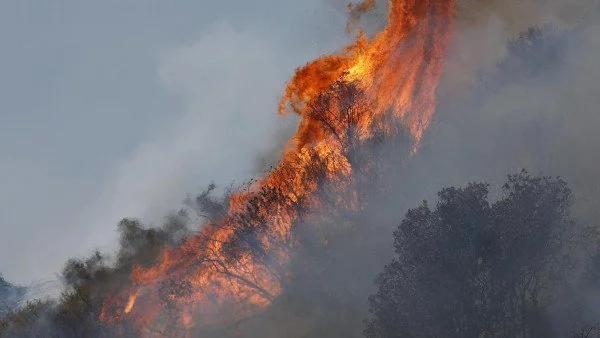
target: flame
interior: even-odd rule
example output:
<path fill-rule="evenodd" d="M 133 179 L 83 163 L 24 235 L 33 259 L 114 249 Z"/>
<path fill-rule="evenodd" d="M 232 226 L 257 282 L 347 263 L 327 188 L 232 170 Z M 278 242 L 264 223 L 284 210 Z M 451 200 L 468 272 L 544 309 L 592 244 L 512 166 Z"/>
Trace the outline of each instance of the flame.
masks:
<path fill-rule="evenodd" d="M 299 244 L 293 228 L 301 218 L 311 217 L 306 211 L 327 205 L 316 195 L 325 182 L 335 182 L 335 187 L 347 199 L 339 202 L 352 209 L 361 208 L 351 177 L 356 168 L 350 155 L 354 142 L 363 142 L 377 134 L 391 135 L 403 129 L 411 133 L 416 149 L 435 111 L 435 90 L 443 69 L 444 55 L 451 35 L 455 0 L 389 0 L 389 14 L 387 27 L 371 38 L 361 31 L 353 44 L 336 54 L 321 57 L 298 69 L 285 89 L 279 108 L 281 114 L 292 112 L 301 116 L 298 129 L 280 163 L 269 175 L 232 197 L 228 214 L 220 221 L 206 224 L 198 235 L 192 237 L 179 247 L 164 249 L 155 265 L 149 268 L 136 267 L 131 276 L 132 286 L 106 300 L 101 318 L 108 321 L 132 319 L 141 331 L 163 329 L 173 317 L 185 328 L 218 323 L 224 318 L 244 318 L 266 309 L 283 290 L 290 273 L 287 268 L 293 251 Z M 367 0 L 350 7 L 351 11 L 362 13 L 374 6 L 374 0 Z"/>
<path fill-rule="evenodd" d="M 130 295 L 126 305 L 124 311 L 126 314 L 130 313 L 134 306 L 139 293 L 139 290 L 134 293 L 135 294 Z"/>

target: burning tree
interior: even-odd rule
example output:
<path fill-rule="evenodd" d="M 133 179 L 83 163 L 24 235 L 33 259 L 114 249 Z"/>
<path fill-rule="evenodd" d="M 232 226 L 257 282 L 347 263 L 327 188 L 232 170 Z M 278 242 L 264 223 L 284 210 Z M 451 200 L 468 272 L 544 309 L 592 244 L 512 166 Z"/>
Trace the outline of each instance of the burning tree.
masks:
<path fill-rule="evenodd" d="M 135 266 L 128 287 L 106 300 L 101 318 L 107 322 L 133 321 L 142 333 L 148 330 L 160 332 L 171 325 L 197 330 L 227 321 L 240 322 L 265 310 L 282 294 L 293 278 L 289 268 L 296 251 L 307 243 L 301 234 L 313 233 L 310 237 L 319 238 L 319 225 L 328 219 L 316 210 L 327 210 L 336 215 L 363 209 L 361 182 L 368 172 L 376 172 L 377 162 L 369 158 L 370 147 L 383 137 L 392 138 L 407 131 L 413 140 L 412 149 L 416 149 L 435 111 L 435 90 L 442 71 L 445 51 L 452 31 L 451 25 L 455 0 L 431 0 L 421 1 L 389 0 L 388 26 L 370 39 L 361 31 L 356 41 L 339 54 L 321 57 L 298 70 L 286 88 L 279 112 L 291 111 L 302 117 L 298 130 L 278 166 L 267 175 L 231 197 L 227 211 L 220 219 L 207 222 L 199 233 L 178 246 L 165 248 L 151 267 Z M 372 0 L 355 7 L 362 13 L 374 4 Z M 320 237 L 321 244 L 328 243 L 325 235 Z"/>

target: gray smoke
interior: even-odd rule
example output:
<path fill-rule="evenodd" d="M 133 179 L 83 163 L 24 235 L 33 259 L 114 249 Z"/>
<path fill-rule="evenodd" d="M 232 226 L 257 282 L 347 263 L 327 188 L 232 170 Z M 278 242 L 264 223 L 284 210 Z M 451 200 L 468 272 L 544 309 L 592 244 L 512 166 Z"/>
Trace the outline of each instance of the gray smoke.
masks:
<path fill-rule="evenodd" d="M 408 208 L 416 207 L 422 199 L 435 200 L 435 193 L 444 186 L 465 184 L 472 181 L 486 181 L 492 183 L 492 191 L 497 191 L 508 175 L 526 169 L 534 173 L 566 177 L 576 195 L 577 215 L 583 224 L 590 224 L 598 214 L 595 207 L 600 199 L 600 175 L 597 170 L 600 160 L 595 149 L 600 139 L 600 117 L 598 113 L 600 85 L 596 81 L 599 77 L 600 34 L 597 24 L 596 1 L 561 2 L 557 1 L 466 1 L 460 1 L 454 40 L 448 56 L 448 64 L 438 91 L 439 104 L 434 121 L 417 154 L 413 155 L 386 186 L 390 188 L 362 220 L 370 227 L 370 243 L 363 243 L 363 253 L 369 252 L 369 263 L 352 265 L 352 276 L 370 276 L 390 260 L 392 249 L 391 234 Z M 266 328 L 272 332 L 320 332 L 311 315 L 283 315 L 280 311 L 290 304 L 274 305 L 275 310 L 256 324 L 264 336 Z M 371 283 L 353 280 L 354 286 L 351 311 L 367 316 L 367 295 L 373 292 Z M 357 240 L 350 235 L 338 244 L 346 254 L 356 245 Z M 325 278 L 350 280 L 342 269 Z M 366 17 L 370 25 L 381 24 L 381 18 Z M 361 332 L 353 331 L 345 336 L 359 337 Z M 401 158 L 403 150 L 397 148 L 397 156 Z M 394 149 L 386 149 L 385 154 L 393 153 Z M 320 319 L 326 323 L 327 312 Z"/>
<path fill-rule="evenodd" d="M 438 89 L 439 99 L 437 113 L 418 153 L 410 157 L 391 182 L 385 182 L 390 189 L 368 215 L 363 215 L 360 221 L 368 224 L 372 237 L 368 245 L 347 233 L 348 239 L 338 239 L 337 248 L 343 247 L 345 251 L 326 252 L 322 256 L 355 250 L 369 251 L 368 264 L 355 264 L 350 267 L 333 266 L 343 272 L 325 272 L 332 284 L 341 286 L 333 292 L 344 290 L 348 270 L 361 278 L 346 301 L 353 304 L 351 316 L 363 319 L 367 314 L 367 297 L 372 291 L 373 273 L 389 260 L 392 250 L 391 233 L 408 208 L 414 207 L 423 199 L 434 200 L 435 193 L 443 186 L 464 184 L 471 181 L 489 181 L 494 189 L 509 174 L 524 168 L 535 174 L 541 173 L 566 177 L 576 195 L 578 215 L 583 222 L 591 223 L 598 217 L 597 206 L 600 196 L 600 157 L 596 148 L 600 141 L 600 94 L 600 60 L 600 28 L 597 24 L 597 1 L 521 0 L 462 0 L 459 4 L 455 36 L 448 58 L 446 72 Z M 311 331 L 316 324 L 312 321 L 318 314 L 326 324 L 328 313 L 296 313 L 284 299 L 279 299 L 271 311 L 251 325 L 257 337 L 280 336 Z M 261 171 L 274 164 L 282 148 L 263 150 L 256 165 Z M 283 144 L 294 128 L 291 124 L 279 137 Z M 357 328 L 350 337 L 360 336 L 360 322 Z M 538 27 L 537 31 L 527 31 L 532 27 Z M 305 299 L 320 297 L 313 294 Z"/>
<path fill-rule="evenodd" d="M 421 157 L 415 161 L 434 161 L 417 166 L 437 168 L 434 177 L 453 177 L 453 183 L 471 179 L 491 179 L 502 180 L 505 174 L 523 167 L 535 172 L 564 176 L 570 182 L 582 203 L 588 202 L 597 194 L 600 177 L 595 169 L 600 161 L 594 148 L 599 140 L 600 115 L 597 110 L 599 101 L 598 62 L 600 48 L 597 1 L 530 1 L 496 1 L 463 1 L 459 18 L 455 43 L 450 58 L 447 72 L 439 89 L 440 99 L 438 112 Z M 526 43 L 517 48 L 512 42 L 530 27 L 540 27 L 542 34 L 538 42 Z"/>

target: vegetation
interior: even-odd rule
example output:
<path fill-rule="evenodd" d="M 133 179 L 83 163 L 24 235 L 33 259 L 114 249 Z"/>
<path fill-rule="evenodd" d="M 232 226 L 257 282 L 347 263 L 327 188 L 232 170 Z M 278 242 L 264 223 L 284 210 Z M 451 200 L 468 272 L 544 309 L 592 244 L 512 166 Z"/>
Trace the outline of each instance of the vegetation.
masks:
<path fill-rule="evenodd" d="M 188 221 L 186 213 L 182 211 L 168 217 L 162 227 L 156 229 L 143 227 L 138 220 L 123 219 L 118 226 L 120 233 L 120 249 L 112 263 L 108 257 L 98 252 L 85 259 L 71 259 L 66 263 L 61 275 L 65 290 L 58 301 L 39 301 L 31 302 L 0 319 L 0 337 L 101 337 L 114 336 L 116 332 L 127 332 L 128 322 L 117 328 L 109 326 L 99 320 L 100 314 L 105 297 L 119 287 L 128 283 L 131 270 L 134 265 L 152 264 L 160 249 L 166 246 L 175 245 L 188 233 L 187 225 Z"/>
<path fill-rule="evenodd" d="M 0 318 L 1 318 L 10 312 L 21 300 L 25 293 L 26 289 L 22 287 L 15 286 L 9 283 L 0 275 Z"/>
<path fill-rule="evenodd" d="M 312 121 L 328 127 L 341 143 L 342 150 L 356 174 L 352 188 L 357 193 L 340 196 L 325 183 L 319 191 L 322 206 L 316 210 L 298 210 L 299 219 L 294 225 L 294 242 L 278 242 L 293 258 L 279 273 L 283 291 L 278 295 L 271 295 L 272 305 L 263 313 L 224 326 L 195 328 L 194 336 L 225 337 L 379 337 L 590 337 L 599 331 L 593 324 L 600 318 L 600 313 L 586 297 L 600 294 L 600 242 L 595 228 L 579 223 L 572 213 L 573 195 L 564 180 L 532 176 L 525 172 L 510 176 L 497 199 L 489 199 L 490 189 L 484 182 L 442 189 L 435 207 L 426 202 L 408 212 L 394 234 L 394 259 L 381 269 L 390 258 L 385 249 L 389 244 L 389 223 L 380 221 L 382 213 L 397 215 L 397 210 L 382 210 L 372 191 L 385 192 L 387 183 L 394 180 L 405 156 L 398 153 L 411 151 L 402 135 L 393 140 L 375 137 L 366 145 L 357 143 L 354 127 L 357 112 L 348 112 L 344 104 L 333 122 L 324 111 L 332 103 L 324 96 L 312 111 Z M 146 228 L 137 220 L 125 219 L 119 223 L 120 248 L 114 258 L 98 252 L 87 258 L 68 260 L 62 273 L 65 291 L 59 300 L 30 302 L 16 311 L 13 304 L 0 317 L 0 337 L 90 337 L 135 336 L 137 332 L 128 320 L 110 324 L 99 320 L 105 298 L 131 283 L 130 276 L 134 265 L 151 266 L 163 248 L 176 246 L 192 233 L 187 225 L 193 222 L 186 211 L 170 215 L 160 228 Z M 257 259 L 268 260 L 265 248 L 257 239 L 263 221 L 257 207 L 282 198 L 278 190 L 264 190 L 248 203 L 248 209 L 236 216 L 236 233 L 227 245 L 227 259 L 233 259 L 245 250 Z M 503 71 L 522 67 L 519 60 L 540 59 L 531 52 L 550 55 L 549 61 L 558 62 L 562 52 L 552 44 L 545 48 L 539 30 L 532 30 L 508 48 L 517 57 L 499 65 Z M 213 223 L 225 215 L 228 208 L 228 193 L 222 200 L 212 197 L 215 186 L 211 185 L 206 191 L 185 203 L 198 217 Z M 185 294 L 187 286 L 168 281 L 160 291 L 166 307 L 173 306 L 170 295 L 180 292 Z M 163 332 L 147 327 L 154 336 L 178 336 L 177 320 L 172 320 Z M 314 168 L 308 168 L 321 185 L 324 163 L 313 160 Z M 544 72 L 542 66 L 525 64 L 525 78 Z M 362 95 L 353 86 L 340 88 L 346 98 Z M 0 277 L 0 301 L 7 284 Z M 489 80 L 499 84 L 512 78 Z M 290 204 L 301 209 L 303 203 Z M 355 203 L 358 207 L 339 207 Z"/>
<path fill-rule="evenodd" d="M 370 299 L 371 316 L 365 323 L 364 336 L 369 337 L 590 337 L 598 331 L 584 297 L 600 291 L 600 262 L 598 235 L 594 229 L 580 224 L 571 215 L 572 194 L 564 180 L 545 177 L 534 177 L 525 172 L 508 177 L 498 200 L 489 202 L 489 185 L 482 183 L 472 183 L 463 188 L 450 187 L 440 190 L 434 209 L 425 200 L 419 207 L 409 210 L 394 234 L 395 257 L 376 278 L 377 289 Z M 216 336 L 276 336 L 292 328 L 306 335 L 320 337 L 358 337 L 365 313 L 360 300 L 364 300 L 377 265 L 367 249 L 373 245 L 367 237 L 355 234 L 369 232 L 361 229 L 361 217 L 346 214 L 327 217 L 318 229 L 328 229 L 329 242 L 323 246 L 321 235 L 299 233 L 305 250 L 298 251 L 291 267 L 294 276 L 268 311 L 248 320 L 244 325 L 206 330 Z M 98 252 L 84 260 L 69 260 L 62 274 L 66 290 L 58 301 L 32 302 L 0 319 L 0 335 L 8 337 L 31 337 L 48 336 L 65 337 L 104 337 L 117 335 L 130 336 L 135 332 L 128 321 L 114 325 L 99 321 L 102 303 L 106 296 L 127 283 L 133 264 L 152 264 L 161 247 L 176 245 L 189 234 L 187 213 L 181 212 L 169 217 L 160 229 L 143 228 L 138 221 L 126 219 L 119 224 L 121 247 L 113 263 Z M 202 217 L 219 217 L 226 202 L 211 197 L 212 186 L 195 200 L 187 200 Z M 345 218 L 347 227 L 334 227 Z"/>
<path fill-rule="evenodd" d="M 588 253 L 598 245 L 598 236 L 594 230 L 577 224 L 571 215 L 572 195 L 564 180 L 533 176 L 523 172 L 509 177 L 502 190 L 502 197 L 491 204 L 488 200 L 488 186 L 484 184 L 471 184 L 464 188 L 445 188 L 438 193 L 439 201 L 433 210 L 427 202 L 407 213 L 394 235 L 395 258 L 377 278 L 378 291 L 370 298 L 372 317 L 366 322 L 366 337 L 543 337 L 562 336 L 582 323 L 582 318 L 575 318 L 568 328 L 555 327 L 557 316 L 570 317 L 582 308 L 583 304 L 572 304 L 574 300 L 580 298 L 575 289 L 584 279 L 578 277 L 582 266 L 595 260 Z"/>

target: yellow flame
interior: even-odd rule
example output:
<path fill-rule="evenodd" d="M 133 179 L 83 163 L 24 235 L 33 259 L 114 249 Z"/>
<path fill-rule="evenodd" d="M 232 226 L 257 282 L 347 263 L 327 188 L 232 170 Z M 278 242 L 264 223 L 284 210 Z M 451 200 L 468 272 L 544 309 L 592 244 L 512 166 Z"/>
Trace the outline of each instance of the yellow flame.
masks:
<path fill-rule="evenodd" d="M 135 304 L 135 302 L 138 296 L 138 292 L 137 292 L 134 294 L 130 295 L 124 311 L 127 314 L 131 312 Z"/>

